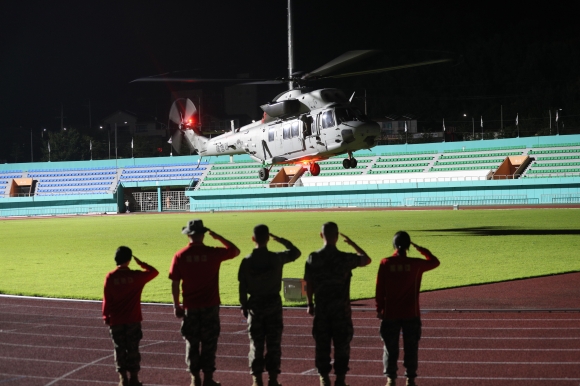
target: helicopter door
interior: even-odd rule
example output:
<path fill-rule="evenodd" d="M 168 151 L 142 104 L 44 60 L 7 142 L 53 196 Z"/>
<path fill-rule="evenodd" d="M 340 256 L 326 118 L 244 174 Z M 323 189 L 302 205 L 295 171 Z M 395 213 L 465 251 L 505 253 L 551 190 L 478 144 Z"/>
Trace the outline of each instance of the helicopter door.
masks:
<path fill-rule="evenodd" d="M 304 150 L 304 142 L 302 136 L 303 122 L 299 120 L 294 120 L 283 125 L 283 140 L 284 144 L 283 147 L 285 153 L 292 153 Z"/>

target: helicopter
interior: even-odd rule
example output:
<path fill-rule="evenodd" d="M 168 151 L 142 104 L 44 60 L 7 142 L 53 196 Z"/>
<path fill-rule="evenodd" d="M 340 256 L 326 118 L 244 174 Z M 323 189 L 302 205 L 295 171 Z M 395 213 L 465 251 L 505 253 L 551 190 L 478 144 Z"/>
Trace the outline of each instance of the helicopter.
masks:
<path fill-rule="evenodd" d="M 307 164 L 309 172 L 314 176 L 319 175 L 321 170 L 318 161 L 345 154 L 342 165 L 345 169 L 357 168 L 357 160 L 352 153 L 362 149 L 370 149 L 375 146 L 380 135 L 380 127 L 378 123 L 371 120 L 353 104 L 354 93 L 349 99 L 341 90 L 333 88 L 314 89 L 306 86 L 308 81 L 370 74 L 450 61 L 447 59 L 440 59 L 392 67 L 333 75 L 329 74 L 347 65 L 376 53 L 376 50 L 360 50 L 347 52 L 315 70 L 305 74 L 293 74 L 286 78 L 268 79 L 244 79 L 243 84 L 264 84 L 289 83 L 290 89 L 276 96 L 270 102 L 260 106 L 263 111 L 263 119 L 238 128 L 232 127 L 231 131 L 209 139 L 202 135 L 199 125 L 195 124 L 194 116 L 198 111 L 192 100 L 184 98 L 178 99 L 172 104 L 168 118 L 177 125 L 177 129 L 171 139 L 172 146 L 179 152 L 182 140 L 202 157 L 226 155 L 247 154 L 252 159 L 262 165 L 258 173 L 260 180 L 267 181 L 272 166 L 282 164 Z M 205 81 L 236 82 L 240 85 L 240 79 L 210 79 L 172 78 L 153 76 L 133 81 L 151 81 L 196 83 Z"/>

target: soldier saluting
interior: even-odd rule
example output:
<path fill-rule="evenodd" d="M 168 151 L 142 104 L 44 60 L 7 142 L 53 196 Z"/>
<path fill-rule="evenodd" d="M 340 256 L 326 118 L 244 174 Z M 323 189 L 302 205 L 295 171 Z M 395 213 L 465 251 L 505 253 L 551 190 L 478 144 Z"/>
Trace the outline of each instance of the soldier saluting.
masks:
<path fill-rule="evenodd" d="M 350 283 L 353 269 L 371 264 L 371 258 L 358 245 L 345 235 L 339 233 L 337 224 L 329 222 L 323 225 L 320 235 L 324 241 L 324 247 L 318 251 L 311 253 L 306 262 L 304 279 L 307 283 L 308 313 L 314 315 L 313 326 L 313 336 L 315 340 L 315 364 L 320 376 L 320 386 L 330 386 L 329 374 L 331 370 L 331 341 L 334 341 L 334 368 L 336 377 L 335 386 L 346 386 L 345 377 L 349 369 L 350 343 L 353 337 L 353 329 L 350 300 Z M 340 234 L 344 238 L 344 242 L 354 248 L 357 253 L 351 253 L 339 251 L 336 246 Z"/>

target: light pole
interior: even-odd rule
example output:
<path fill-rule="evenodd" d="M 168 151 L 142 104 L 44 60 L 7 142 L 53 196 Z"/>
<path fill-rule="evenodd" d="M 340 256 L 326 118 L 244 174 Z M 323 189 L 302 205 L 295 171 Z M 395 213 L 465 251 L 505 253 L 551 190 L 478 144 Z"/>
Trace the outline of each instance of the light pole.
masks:
<path fill-rule="evenodd" d="M 108 137 L 108 148 L 109 160 L 111 157 L 111 152 L 110 135 L 110 131 L 111 130 L 107 129 Z M 103 126 L 99 126 L 99 129 L 102 130 L 103 128 Z"/>
<path fill-rule="evenodd" d="M 475 138 L 474 123 L 474 119 L 472 116 L 472 140 L 476 139 Z M 464 112 L 463 117 L 467 117 L 467 114 L 465 113 Z"/>
<path fill-rule="evenodd" d="M 563 110 L 561 108 L 556 110 L 556 123 L 557 135 L 559 135 L 559 123 L 558 125 L 559 112 Z"/>

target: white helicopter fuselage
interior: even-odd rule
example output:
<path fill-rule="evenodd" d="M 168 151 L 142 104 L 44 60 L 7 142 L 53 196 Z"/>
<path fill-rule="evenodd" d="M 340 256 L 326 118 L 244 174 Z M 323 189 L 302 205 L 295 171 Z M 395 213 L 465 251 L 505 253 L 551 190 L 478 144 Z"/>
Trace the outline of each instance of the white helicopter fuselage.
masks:
<path fill-rule="evenodd" d="M 263 120 L 255 122 L 219 136 L 210 139 L 199 135 L 190 129 L 184 131 L 185 136 L 202 157 L 224 155 L 247 154 L 254 160 L 263 164 L 278 164 L 283 163 L 314 162 L 347 152 L 350 156 L 354 151 L 373 147 L 380 133 L 379 125 L 375 122 L 370 121 L 355 108 L 339 89 L 323 89 L 311 91 L 303 89 L 294 89 L 281 94 L 271 103 L 261 107 L 265 112 Z"/>

